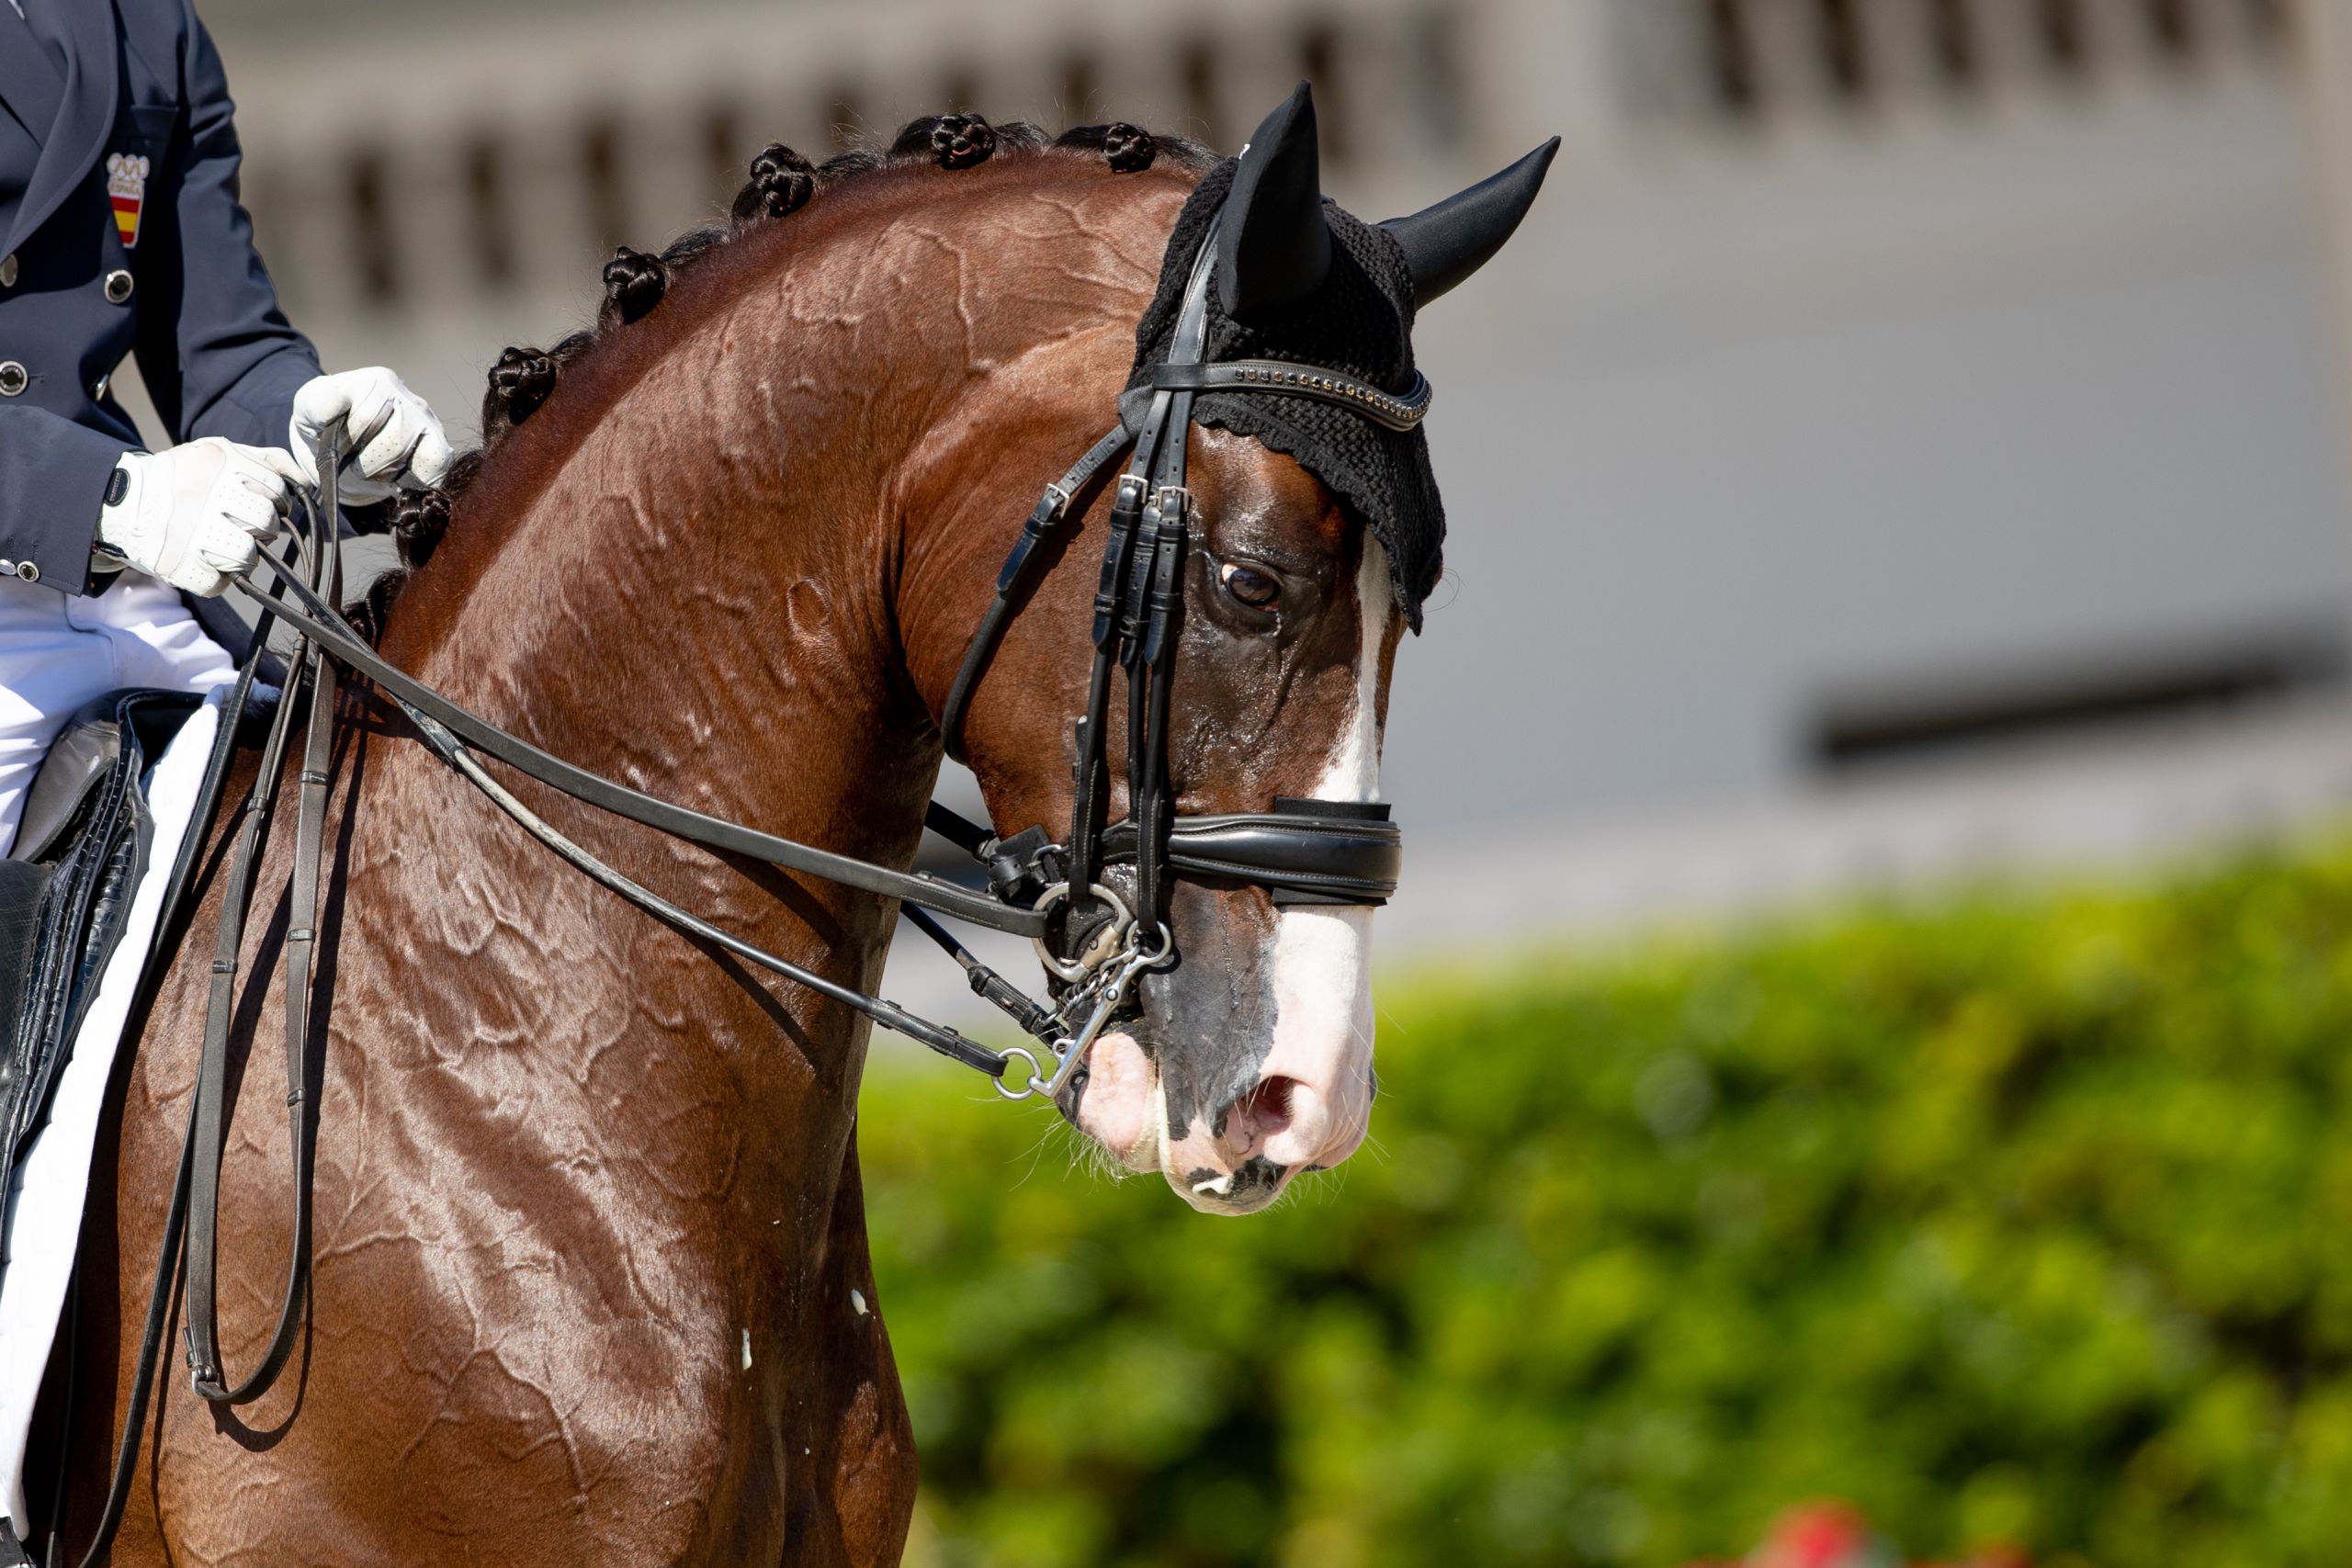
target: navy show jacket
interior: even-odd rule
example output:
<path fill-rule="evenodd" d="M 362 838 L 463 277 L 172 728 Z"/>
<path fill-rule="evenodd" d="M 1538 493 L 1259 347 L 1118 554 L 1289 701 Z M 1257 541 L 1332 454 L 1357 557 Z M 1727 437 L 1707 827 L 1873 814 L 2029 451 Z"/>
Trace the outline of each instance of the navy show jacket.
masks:
<path fill-rule="evenodd" d="M 73 593 L 96 590 L 90 557 L 108 476 L 124 452 L 145 445 L 107 383 L 127 354 L 132 355 L 173 442 L 213 434 L 253 446 L 284 446 L 294 392 L 319 371 L 314 349 L 281 313 L 238 197 L 239 149 L 222 63 L 189 0 L 0 0 L 0 561 L 20 578 Z M 135 205 L 136 231 L 118 209 Z"/>

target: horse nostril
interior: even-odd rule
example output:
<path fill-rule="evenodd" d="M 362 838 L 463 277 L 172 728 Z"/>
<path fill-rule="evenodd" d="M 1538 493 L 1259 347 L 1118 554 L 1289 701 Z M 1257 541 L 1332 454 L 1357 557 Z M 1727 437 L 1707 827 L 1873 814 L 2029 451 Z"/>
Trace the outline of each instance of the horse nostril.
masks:
<path fill-rule="evenodd" d="M 1234 1104 L 1231 1114 L 1236 1124 L 1234 1131 L 1252 1145 L 1279 1134 L 1291 1126 L 1293 1097 L 1299 1085 L 1291 1077 L 1276 1075 L 1263 1080 Z"/>

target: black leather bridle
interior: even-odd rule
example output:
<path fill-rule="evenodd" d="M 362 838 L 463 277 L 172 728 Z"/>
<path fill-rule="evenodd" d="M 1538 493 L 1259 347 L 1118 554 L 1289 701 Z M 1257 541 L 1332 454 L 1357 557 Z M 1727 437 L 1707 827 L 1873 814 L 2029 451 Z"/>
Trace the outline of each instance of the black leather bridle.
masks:
<path fill-rule="evenodd" d="M 1431 389 L 1421 376 L 1400 396 L 1325 369 L 1272 361 L 1202 364 L 1216 226 L 1193 259 L 1168 360 L 1154 369 L 1133 426 L 1124 418 L 1045 491 L 1000 570 L 993 599 L 970 642 L 944 704 L 940 726 L 947 751 L 961 758 L 966 713 L 1011 619 L 1031 592 L 1046 558 L 1038 547 L 1069 524 L 1079 500 L 1122 451 L 1133 453 L 1116 479 L 1091 620 L 1092 661 L 1085 705 L 1074 726 L 1074 784 L 1069 831 L 1058 845 L 1041 828 L 966 845 L 989 870 L 992 891 L 1008 903 L 1043 910 L 1068 904 L 1058 953 L 1040 938 L 1038 956 L 1065 990 L 1044 1016 L 1005 1006 L 1054 1055 L 1048 1066 L 1023 1046 L 998 1054 L 1028 1067 L 1027 1082 L 999 1090 L 1014 1099 L 1060 1093 L 1142 971 L 1173 963 L 1176 942 L 1166 923 L 1168 883 L 1175 873 L 1263 886 L 1278 903 L 1380 905 L 1395 891 L 1402 840 L 1385 806 L 1278 797 L 1270 813 L 1175 817 L 1166 744 L 1193 500 L 1184 484 L 1193 399 L 1199 390 L 1229 387 L 1318 399 L 1349 407 L 1394 430 L 1413 429 L 1428 412 Z M 1125 680 L 1127 818 L 1108 824 L 1109 692 L 1117 679 Z M 1104 866 L 1134 865 L 1131 903 L 1101 882 Z M 1004 1007 L 989 977 L 967 962 L 976 991 Z M 933 806 L 931 824 L 954 836 Z"/>

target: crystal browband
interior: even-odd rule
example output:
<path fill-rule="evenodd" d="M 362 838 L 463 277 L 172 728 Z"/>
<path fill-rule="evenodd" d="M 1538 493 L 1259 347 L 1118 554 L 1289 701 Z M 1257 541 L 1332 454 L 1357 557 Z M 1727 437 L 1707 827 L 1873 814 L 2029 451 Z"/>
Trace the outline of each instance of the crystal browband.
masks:
<path fill-rule="evenodd" d="M 1313 398 L 1354 410 L 1387 428 L 1400 432 L 1413 430 L 1428 415 L 1434 391 L 1427 378 L 1416 371 L 1411 387 L 1400 396 L 1327 370 L 1271 360 L 1243 360 L 1211 364 L 1162 365 L 1154 368 L 1150 384 L 1155 389 L 1206 391 L 1251 390 Z"/>

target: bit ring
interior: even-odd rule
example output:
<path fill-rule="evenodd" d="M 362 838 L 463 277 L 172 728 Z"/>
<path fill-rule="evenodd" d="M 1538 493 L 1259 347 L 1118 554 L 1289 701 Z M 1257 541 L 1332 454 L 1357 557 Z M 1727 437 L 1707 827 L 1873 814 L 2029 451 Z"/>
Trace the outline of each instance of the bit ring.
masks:
<path fill-rule="evenodd" d="M 1027 1065 L 1027 1082 L 1019 1089 L 1007 1089 L 1003 1075 L 992 1080 L 993 1087 L 1001 1098 L 1012 1101 L 1019 1101 L 1034 1097 L 1046 1080 L 1037 1058 L 1024 1046 L 1013 1045 L 999 1053 L 1000 1059 L 1005 1063 L 1009 1071 L 1014 1059 L 1018 1057 Z"/>
<path fill-rule="evenodd" d="M 1097 883 L 1089 888 L 1091 896 L 1111 906 L 1115 918 L 1091 940 L 1087 952 L 1073 959 L 1064 959 L 1052 951 L 1042 934 L 1033 939 L 1033 945 L 1043 966 L 1057 978 L 1072 984 L 1084 980 L 1114 954 L 1133 926 L 1133 916 L 1124 900 L 1110 889 Z M 1071 886 L 1065 881 L 1047 889 L 1032 908 L 1042 915 L 1069 897 Z"/>

